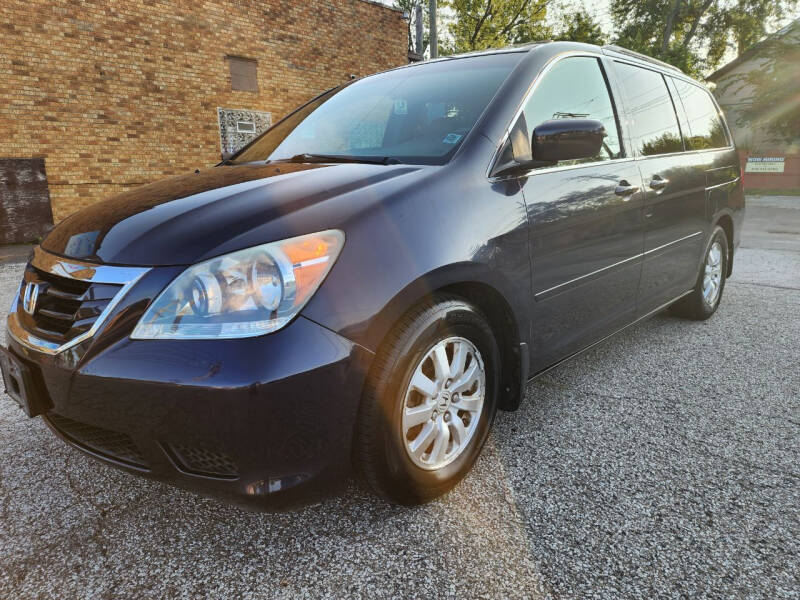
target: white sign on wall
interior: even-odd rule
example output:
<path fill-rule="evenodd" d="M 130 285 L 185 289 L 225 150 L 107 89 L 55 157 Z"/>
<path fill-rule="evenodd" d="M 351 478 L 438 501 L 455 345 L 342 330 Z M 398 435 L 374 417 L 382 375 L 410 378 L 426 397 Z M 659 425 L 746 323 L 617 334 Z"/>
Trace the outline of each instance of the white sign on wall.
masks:
<path fill-rule="evenodd" d="M 784 157 L 748 157 L 745 172 L 748 173 L 784 173 Z"/>

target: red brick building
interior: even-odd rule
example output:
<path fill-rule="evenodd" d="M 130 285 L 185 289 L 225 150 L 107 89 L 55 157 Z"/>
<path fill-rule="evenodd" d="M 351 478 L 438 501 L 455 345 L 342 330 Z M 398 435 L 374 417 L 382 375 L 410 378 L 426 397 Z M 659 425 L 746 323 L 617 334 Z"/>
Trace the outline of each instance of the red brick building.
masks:
<path fill-rule="evenodd" d="M 203 2 L 152 0 L 103 1 L 91 0 L 4 0 L 0 5 L 0 186 L 0 243 L 30 239 L 51 216 L 57 222 L 77 209 L 140 184 L 218 162 L 225 144 L 235 147 L 312 96 L 345 80 L 407 63 L 407 31 L 401 12 L 368 0 L 210 0 Z"/>

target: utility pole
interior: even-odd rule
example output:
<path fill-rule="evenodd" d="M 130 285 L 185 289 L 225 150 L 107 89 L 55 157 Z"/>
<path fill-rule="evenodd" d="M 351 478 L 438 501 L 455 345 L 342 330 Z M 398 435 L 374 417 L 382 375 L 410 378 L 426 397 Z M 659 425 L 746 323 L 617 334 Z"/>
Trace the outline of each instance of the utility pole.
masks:
<path fill-rule="evenodd" d="M 434 59 L 438 57 L 438 45 L 437 22 L 437 0 L 429 0 L 430 37 L 430 58 Z"/>
<path fill-rule="evenodd" d="M 415 8 L 415 30 L 416 28 L 415 52 L 421 56 L 422 56 L 424 50 L 423 47 L 423 8 L 421 3 L 418 3 Z"/>

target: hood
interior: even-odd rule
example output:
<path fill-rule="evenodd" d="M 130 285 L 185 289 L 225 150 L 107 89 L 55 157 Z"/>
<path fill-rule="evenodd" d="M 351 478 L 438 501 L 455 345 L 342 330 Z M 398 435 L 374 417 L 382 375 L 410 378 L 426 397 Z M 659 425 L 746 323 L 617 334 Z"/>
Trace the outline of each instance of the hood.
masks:
<path fill-rule="evenodd" d="M 145 185 L 89 207 L 67 218 L 54 228 L 42 243 L 42 249 L 65 257 L 109 264 L 148 266 L 186 265 L 227 252 L 312 231 L 297 231 L 298 225 L 288 226 L 294 214 L 319 205 L 328 205 L 365 188 L 373 188 L 419 169 L 405 165 L 335 164 L 331 165 L 280 163 L 268 165 L 247 165 L 218 167 Z M 336 223 L 318 223 L 318 230 L 334 227 Z M 381 194 L 373 191 L 368 197 L 379 198 Z M 319 211 L 330 217 L 331 210 Z M 306 217 L 302 223 L 311 226 Z"/>

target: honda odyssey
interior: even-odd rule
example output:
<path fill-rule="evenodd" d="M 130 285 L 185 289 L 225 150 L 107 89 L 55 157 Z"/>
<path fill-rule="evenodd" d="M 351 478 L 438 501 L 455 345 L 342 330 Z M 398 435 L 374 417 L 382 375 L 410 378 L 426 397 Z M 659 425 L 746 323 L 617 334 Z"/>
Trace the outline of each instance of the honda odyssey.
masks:
<path fill-rule="evenodd" d="M 57 435 L 83 452 L 131 472 L 247 504 L 275 508 L 327 494 L 354 469 L 374 492 L 404 505 L 429 501 L 453 487 L 475 463 L 498 410 L 516 410 L 529 380 L 633 323 L 669 307 L 674 314 L 701 321 L 718 310 L 740 235 L 744 204 L 738 157 L 722 114 L 708 90 L 673 67 L 623 49 L 564 42 L 546 42 L 413 64 L 346 83 L 326 92 L 297 109 L 219 166 L 140 187 L 74 214 L 57 225 L 34 252 L 7 320 L 9 347 L 0 353 L 5 389 L 30 417 L 40 416 Z"/>

